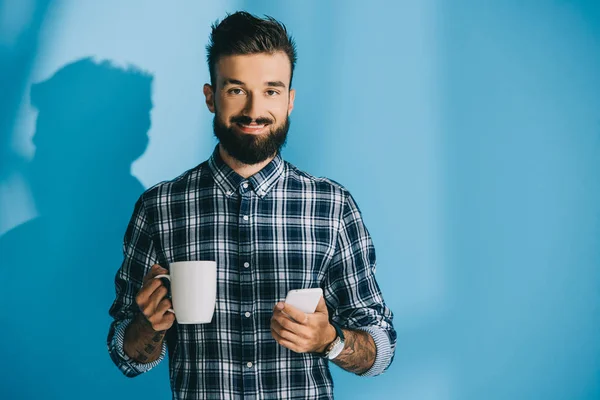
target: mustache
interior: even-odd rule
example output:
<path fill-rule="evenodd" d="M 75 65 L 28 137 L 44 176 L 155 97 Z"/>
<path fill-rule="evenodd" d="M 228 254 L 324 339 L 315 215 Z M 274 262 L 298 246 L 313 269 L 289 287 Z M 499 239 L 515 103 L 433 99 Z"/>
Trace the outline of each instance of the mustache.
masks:
<path fill-rule="evenodd" d="M 248 125 L 252 123 L 253 121 L 258 125 L 268 124 L 272 124 L 273 123 L 272 119 L 264 117 L 260 117 L 255 120 L 247 116 L 235 116 L 230 118 L 230 122 L 232 123 L 236 123 Z"/>

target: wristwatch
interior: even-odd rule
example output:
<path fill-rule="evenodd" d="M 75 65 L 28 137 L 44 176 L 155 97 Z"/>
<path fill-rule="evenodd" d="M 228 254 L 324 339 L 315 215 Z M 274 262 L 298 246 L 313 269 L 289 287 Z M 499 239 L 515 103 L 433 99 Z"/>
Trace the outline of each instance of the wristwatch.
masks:
<path fill-rule="evenodd" d="M 323 356 L 331 360 L 335 359 L 342 351 L 344 347 L 344 335 L 341 327 L 332 321 L 331 325 L 335 328 L 337 335 L 336 339 L 327 347 Z"/>

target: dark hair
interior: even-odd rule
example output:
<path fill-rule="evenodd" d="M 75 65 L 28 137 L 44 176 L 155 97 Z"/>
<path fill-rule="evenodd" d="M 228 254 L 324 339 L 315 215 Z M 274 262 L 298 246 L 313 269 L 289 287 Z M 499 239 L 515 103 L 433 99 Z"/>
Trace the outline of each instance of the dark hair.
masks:
<path fill-rule="evenodd" d="M 216 75 L 215 67 L 221 56 L 266 53 L 272 54 L 278 51 L 283 51 L 289 58 L 291 65 L 290 88 L 292 81 L 293 73 L 297 58 L 296 51 L 296 46 L 292 36 L 288 34 L 286 27 L 280 22 L 269 16 L 265 16 L 264 20 L 246 12 L 240 11 L 229 15 L 219 23 L 218 19 L 212 26 L 212 30 L 206 50 L 211 82 L 214 88 Z"/>

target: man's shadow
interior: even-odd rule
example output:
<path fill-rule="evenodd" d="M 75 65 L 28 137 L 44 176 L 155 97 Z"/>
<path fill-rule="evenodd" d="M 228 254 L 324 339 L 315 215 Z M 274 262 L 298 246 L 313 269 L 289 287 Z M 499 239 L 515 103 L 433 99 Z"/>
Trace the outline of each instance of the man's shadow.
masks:
<path fill-rule="evenodd" d="M 110 321 L 108 310 L 114 298 L 114 275 L 122 260 L 122 239 L 136 199 L 145 189 L 130 173 L 131 163 L 142 155 L 147 147 L 150 124 L 152 76 L 133 67 L 123 68 L 86 58 L 64 66 L 46 81 L 33 85 L 31 89 L 31 103 L 39 111 L 33 140 L 37 151 L 27 171 L 39 216 L 0 237 L 0 268 L 2 272 L 4 308 L 0 349 L 3 360 L 0 373 L 3 377 L 0 389 L 3 398 L 114 398 L 118 387 L 130 381 L 122 377 L 110 360 L 106 347 L 106 338 Z"/>

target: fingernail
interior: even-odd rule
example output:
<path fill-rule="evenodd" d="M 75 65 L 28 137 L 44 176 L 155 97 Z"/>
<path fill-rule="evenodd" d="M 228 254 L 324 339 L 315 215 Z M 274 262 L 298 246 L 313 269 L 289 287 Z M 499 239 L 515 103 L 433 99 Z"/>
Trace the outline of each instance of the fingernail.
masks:
<path fill-rule="evenodd" d="M 282 310 L 284 308 L 284 304 L 282 303 L 277 303 L 277 305 L 276 305 L 278 309 Z"/>

